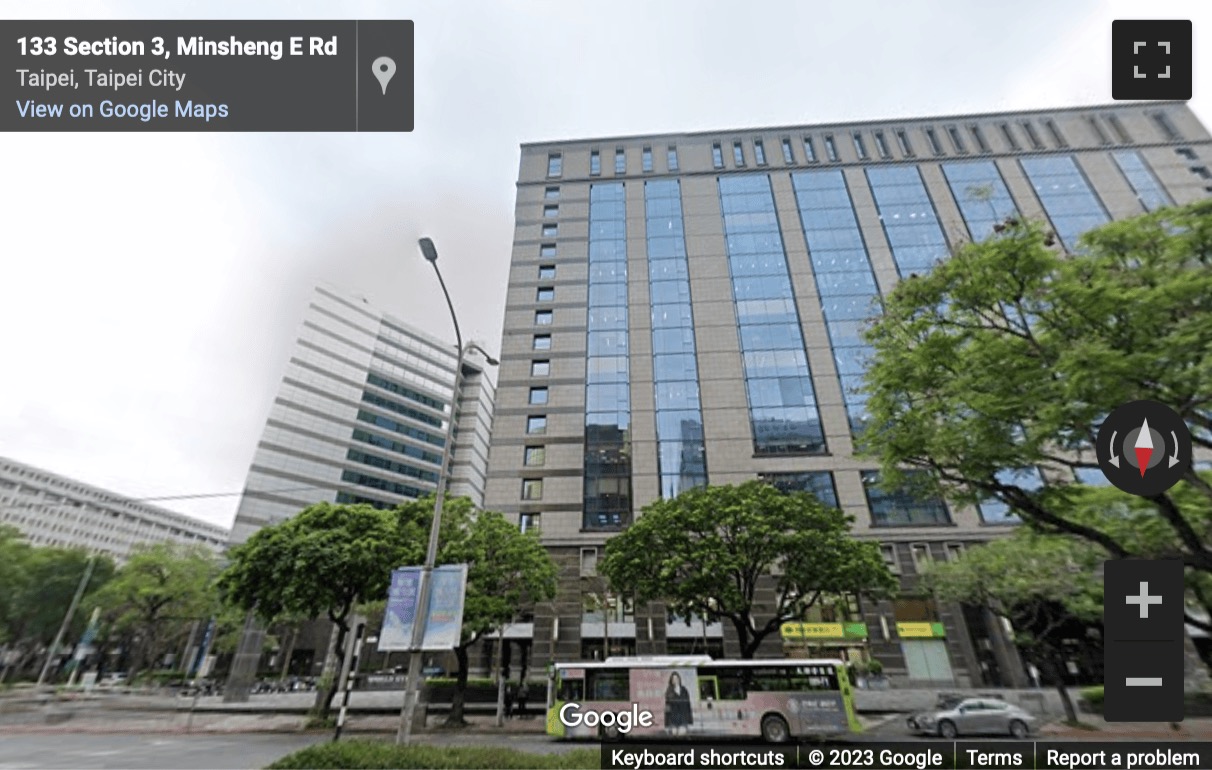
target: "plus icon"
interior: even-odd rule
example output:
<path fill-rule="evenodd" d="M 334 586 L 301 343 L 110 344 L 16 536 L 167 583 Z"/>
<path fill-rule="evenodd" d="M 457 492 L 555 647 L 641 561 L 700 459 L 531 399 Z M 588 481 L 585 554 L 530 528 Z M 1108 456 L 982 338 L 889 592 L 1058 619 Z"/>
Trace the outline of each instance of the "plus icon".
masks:
<path fill-rule="evenodd" d="M 1149 616 L 1149 606 L 1153 604 L 1161 605 L 1163 601 L 1161 595 L 1148 595 L 1148 581 L 1140 581 L 1140 594 L 1136 596 L 1129 595 L 1126 599 L 1126 604 L 1135 604 L 1139 606 L 1139 615 L 1140 619 L 1147 619 Z"/>
<path fill-rule="evenodd" d="M 1192 93 L 1192 23 L 1188 20 L 1115 20 L 1112 26 L 1112 97 L 1117 100 L 1189 100 Z"/>

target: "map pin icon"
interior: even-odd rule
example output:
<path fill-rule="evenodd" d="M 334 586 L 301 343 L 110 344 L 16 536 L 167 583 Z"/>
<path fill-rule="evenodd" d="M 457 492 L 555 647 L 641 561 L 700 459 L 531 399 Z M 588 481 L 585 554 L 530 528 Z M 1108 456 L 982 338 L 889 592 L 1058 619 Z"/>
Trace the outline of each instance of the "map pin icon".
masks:
<path fill-rule="evenodd" d="M 386 57 L 378 57 L 372 64 L 372 70 L 376 79 L 380 82 L 384 96 L 385 95 L 388 84 L 396 72 L 396 65 L 393 59 Z"/>

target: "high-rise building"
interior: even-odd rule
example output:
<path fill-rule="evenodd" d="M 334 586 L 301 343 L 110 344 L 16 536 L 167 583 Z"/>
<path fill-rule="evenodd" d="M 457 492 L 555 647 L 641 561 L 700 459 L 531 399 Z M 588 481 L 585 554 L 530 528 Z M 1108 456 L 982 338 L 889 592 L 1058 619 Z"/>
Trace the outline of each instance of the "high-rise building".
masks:
<path fill-rule="evenodd" d="M 867 415 L 860 385 L 868 352 L 859 330 L 898 280 L 925 271 L 963 242 L 986 238 L 996 223 L 1016 215 L 1049 222 L 1067 250 L 1086 229 L 1165 206 L 1191 202 L 1212 192 L 1212 137 L 1182 103 L 1132 103 L 1113 106 L 523 144 L 486 507 L 511 513 L 523 528 L 536 528 L 560 566 L 560 596 L 514 629 L 538 668 L 549 660 L 576 660 L 611 654 L 739 651 L 727 628 L 668 616 L 660 605 L 636 608 L 604 595 L 595 565 L 609 536 L 627 527 L 645 504 L 703 483 L 726 484 L 760 478 L 785 488 L 807 490 L 856 517 L 854 536 L 879 542 L 888 566 L 909 585 L 926 562 L 945 560 L 1012 527 L 1017 519 L 1002 505 L 957 507 L 880 488 L 877 465 L 854 456 L 854 436 Z M 759 656 L 825 649 L 871 655 L 894 677 L 961 685 L 1012 682 L 1017 675 L 999 623 L 988 615 L 906 596 L 887 602 L 843 602 L 812 621 L 846 621 L 813 626 L 808 639 L 771 639 Z"/>
<path fill-rule="evenodd" d="M 468 496 L 482 506 L 493 413 L 494 388 L 472 356 L 465 359 L 459 394 L 454 395 L 456 356 L 455 346 L 425 334 L 359 298 L 346 296 L 326 286 L 316 287 L 250 469 L 233 530 L 232 542 L 243 542 L 260 527 L 281 521 L 316 502 L 367 503 L 384 508 L 431 493 L 436 488 L 447 424 L 453 403 L 457 422 L 447 493 Z"/>
<path fill-rule="evenodd" d="M 136 546 L 169 543 L 204 546 L 217 552 L 225 548 L 230 534 L 228 530 L 170 510 L 6 458 L 0 458 L 0 524 L 16 527 L 31 545 L 82 548 L 111 556 L 121 565 Z"/>

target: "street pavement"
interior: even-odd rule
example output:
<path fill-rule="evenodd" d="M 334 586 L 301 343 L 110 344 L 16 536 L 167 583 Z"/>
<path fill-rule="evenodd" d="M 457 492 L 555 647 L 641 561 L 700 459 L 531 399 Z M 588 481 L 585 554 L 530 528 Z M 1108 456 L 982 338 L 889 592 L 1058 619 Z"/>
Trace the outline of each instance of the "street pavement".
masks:
<path fill-rule="evenodd" d="M 0 770 L 101 770 L 121 768 L 132 770 L 248 770 L 262 768 L 283 756 L 317 742 L 330 739 L 329 735 L 307 734 L 152 735 L 123 733 L 111 734 L 14 734 L 0 731 Z"/>

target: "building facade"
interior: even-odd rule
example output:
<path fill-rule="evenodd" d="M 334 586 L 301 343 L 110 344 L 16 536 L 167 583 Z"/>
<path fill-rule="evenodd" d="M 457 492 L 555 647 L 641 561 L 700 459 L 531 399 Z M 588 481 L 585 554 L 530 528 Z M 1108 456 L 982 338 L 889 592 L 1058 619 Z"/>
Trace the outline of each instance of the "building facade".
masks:
<path fill-rule="evenodd" d="M 10 525 L 21 531 L 31 545 L 83 549 L 112 556 L 119 565 L 126 560 L 136 546 L 169 543 L 204 546 L 217 552 L 226 547 L 230 534 L 227 529 L 6 458 L 0 458 L 0 525 Z"/>
<path fill-rule="evenodd" d="M 431 493 L 436 489 L 446 429 L 454 398 L 456 354 L 454 346 L 425 334 L 360 299 L 321 285 L 312 294 L 300 332 L 252 463 L 235 520 L 232 540 L 238 544 L 265 525 L 280 522 L 315 502 L 364 503 L 386 508 Z M 473 358 L 465 360 L 460 390 L 454 409 L 457 421 L 448 494 L 470 496 L 478 506 L 483 504 L 488 448 L 492 425 L 494 387 Z"/>
<path fill-rule="evenodd" d="M 1048 222 L 1068 250 L 1084 230 L 1170 204 L 1186 204 L 1212 192 L 1212 137 L 1183 103 L 1136 103 L 1103 107 L 537 143 L 522 146 L 515 228 L 486 506 L 514 515 L 523 529 L 536 528 L 561 567 L 560 596 L 514 626 L 513 635 L 531 647 L 532 665 L 619 654 L 738 653 L 728 628 L 667 616 L 660 605 L 636 608 L 605 595 L 594 565 L 610 535 L 625 528 L 647 503 L 702 483 L 727 484 L 760 478 L 785 488 L 807 490 L 856 517 L 854 536 L 879 541 L 886 562 L 908 588 L 925 562 L 945 560 L 1014 526 L 1016 518 L 996 503 L 963 509 L 880 488 L 878 467 L 854 456 L 854 436 L 864 422 L 862 325 L 879 309 L 875 300 L 911 274 L 925 272 L 962 243 L 987 238 L 995 224 L 1014 214 Z M 1015 682 L 1022 672 L 995 618 L 906 596 L 890 602 L 843 601 L 770 640 L 761 655 L 829 650 L 878 659 L 891 677 L 964 686 Z"/>

